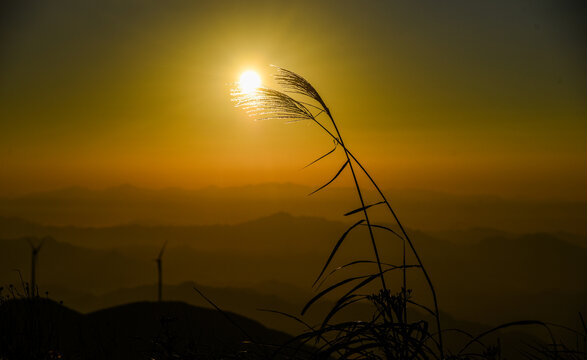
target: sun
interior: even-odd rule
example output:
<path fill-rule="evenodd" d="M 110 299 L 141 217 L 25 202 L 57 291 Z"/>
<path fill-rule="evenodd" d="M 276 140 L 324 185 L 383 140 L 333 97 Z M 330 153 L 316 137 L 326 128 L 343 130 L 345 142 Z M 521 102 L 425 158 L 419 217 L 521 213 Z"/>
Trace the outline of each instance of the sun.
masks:
<path fill-rule="evenodd" d="M 241 74 L 238 84 L 240 90 L 244 93 L 250 93 L 254 91 L 261 86 L 261 78 L 258 73 L 252 70 L 248 70 Z"/>

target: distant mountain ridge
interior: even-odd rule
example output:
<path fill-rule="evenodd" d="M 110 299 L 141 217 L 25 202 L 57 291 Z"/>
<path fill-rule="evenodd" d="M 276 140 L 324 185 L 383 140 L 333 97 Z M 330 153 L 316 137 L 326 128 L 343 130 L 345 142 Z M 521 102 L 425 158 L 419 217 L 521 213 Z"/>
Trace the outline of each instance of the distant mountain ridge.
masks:
<path fill-rule="evenodd" d="M 194 190 L 186 190 L 178 188 L 152 189 L 139 188 L 128 184 L 101 190 L 91 190 L 80 187 L 74 187 L 13 197 L 0 197 L 0 216 L 21 218 L 41 224 L 84 226 L 110 226 L 123 224 L 180 225 L 236 224 L 283 211 L 296 215 L 315 216 L 338 221 L 347 211 L 360 207 L 353 189 L 339 188 L 326 189 L 312 196 L 307 196 L 315 188 L 289 183 L 269 183 L 265 184 L 226 188 L 210 187 Z M 587 201 L 530 200 L 510 199 L 487 195 L 469 196 L 417 190 L 390 190 L 385 192 L 406 226 L 427 231 L 448 231 L 472 228 L 490 228 L 517 233 L 542 231 L 549 232 L 561 231 L 587 235 Z M 366 190 L 365 195 L 368 201 L 375 198 L 375 192 Z M 375 212 L 374 217 L 384 218 Z"/>
<path fill-rule="evenodd" d="M 53 293 L 58 289 L 73 288 L 81 292 L 102 293 L 154 283 L 156 277 L 155 258 L 163 241 L 170 240 L 163 263 L 165 284 L 176 284 L 188 281 L 217 286 L 254 287 L 256 283 L 278 280 L 308 290 L 324 263 L 331 249 L 347 226 L 343 223 L 310 217 L 300 217 L 278 212 L 274 215 L 236 225 L 190 226 L 146 226 L 132 225 L 103 228 L 89 228 L 42 226 L 16 220 L 13 231 L 8 235 L 10 220 L 0 221 L 0 243 L 0 284 L 19 284 L 18 274 L 13 269 L 20 269 L 26 281 L 30 267 L 30 251 L 28 243 L 20 236 L 35 235 L 49 235 L 57 239 L 46 242 L 39 256 L 38 284 Z M 504 313 L 503 318 L 511 319 L 512 311 L 534 317 L 575 321 L 577 314 L 587 303 L 587 247 L 576 245 L 555 234 L 540 233 L 519 235 L 488 230 L 475 230 L 470 233 L 473 238 L 468 240 L 466 231 L 459 232 L 460 240 L 453 242 L 429 234 L 408 229 L 435 283 L 444 310 L 462 318 L 488 322 Z M 339 251 L 331 268 L 352 260 L 372 258 L 371 250 L 361 238 L 366 233 L 359 231 L 350 235 L 347 243 Z M 385 261 L 392 263 L 401 262 L 398 242 L 381 236 L 380 249 Z M 479 309 L 508 303 L 513 300 L 529 304 L 515 309 L 506 307 L 493 312 L 489 320 L 477 316 L 488 313 Z M 415 276 L 411 284 L 418 296 L 428 296 L 421 279 Z M 391 276 L 391 284 L 398 284 L 397 279 Z M 361 267 L 359 271 L 369 271 L 369 267 Z"/>

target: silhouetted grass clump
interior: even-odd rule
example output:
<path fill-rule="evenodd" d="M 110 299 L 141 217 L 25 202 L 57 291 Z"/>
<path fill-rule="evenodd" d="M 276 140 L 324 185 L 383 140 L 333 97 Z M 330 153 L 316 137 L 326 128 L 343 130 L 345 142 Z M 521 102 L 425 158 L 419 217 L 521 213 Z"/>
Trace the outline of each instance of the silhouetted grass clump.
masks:
<path fill-rule="evenodd" d="M 32 286 L 23 282 L 23 289 L 19 290 L 11 284 L 8 289 L 0 288 L 0 359 L 20 359 L 24 360 L 31 359 L 40 360 L 63 359 L 63 339 L 62 335 L 66 332 L 71 334 L 76 330 L 72 328 L 66 329 L 63 320 L 75 317 L 74 312 L 67 309 L 46 297 L 40 297 L 31 293 Z M 64 321 L 69 325 L 70 321 Z"/>
<path fill-rule="evenodd" d="M 318 126 L 335 145 L 331 151 L 313 161 L 310 165 L 336 153 L 342 153 L 342 164 L 330 180 L 315 190 L 312 194 L 326 188 L 345 172 L 350 173 L 358 201 L 357 208 L 347 212 L 344 216 L 361 216 L 358 220 L 345 231 L 336 243 L 314 283 L 318 288 L 329 281 L 329 276 L 340 270 L 354 269 L 366 264 L 375 264 L 376 271 L 350 275 L 329 284 L 307 303 L 302 311 L 302 315 L 320 299 L 326 296 L 337 296 L 335 304 L 319 325 L 306 324 L 300 317 L 283 314 L 305 324 L 309 330 L 295 338 L 303 344 L 310 343 L 316 346 L 316 351 L 309 358 L 370 359 L 501 359 L 500 345 L 486 345 L 483 341 L 496 332 L 510 327 L 530 325 L 545 327 L 551 340 L 550 344 L 531 347 L 523 354 L 530 359 L 585 359 L 585 339 L 587 332 L 575 332 L 578 342 L 573 351 L 558 342 L 551 329 L 552 325 L 537 321 L 521 321 L 502 325 L 477 336 L 472 335 L 458 329 L 443 329 L 435 287 L 414 243 L 404 228 L 392 206 L 373 178 L 345 143 L 331 111 L 314 86 L 301 76 L 291 71 L 276 67 L 275 81 L 284 91 L 264 87 L 245 92 L 235 89 L 232 93 L 235 104 L 256 119 L 264 120 L 273 119 L 292 121 L 309 121 Z M 369 259 L 358 259 L 327 272 L 333 265 L 333 260 L 351 233 L 366 227 L 373 257 Z M 401 241 L 401 264 L 385 263 L 377 240 L 380 233 L 389 234 Z M 373 314 L 371 318 L 340 322 L 335 316 L 356 302 L 369 303 L 373 308 Z M 413 299 L 409 284 L 413 271 L 419 272 L 424 278 L 433 303 L 429 306 Z M 443 335 L 448 332 L 460 334 L 467 339 L 461 349 L 446 349 Z M 384 207 L 392 224 L 373 222 L 372 211 Z M 432 326 L 428 321 L 409 316 L 408 308 L 416 308 L 432 316 Z M 364 195 L 365 191 L 360 182 L 361 177 L 365 179 L 377 195 L 378 199 L 367 201 Z M 401 278 L 397 293 L 390 290 L 389 281 L 390 273 L 400 271 Z M 378 290 L 374 290 L 373 283 L 379 283 Z M 308 354 L 302 354 L 299 358 L 308 358 Z"/>

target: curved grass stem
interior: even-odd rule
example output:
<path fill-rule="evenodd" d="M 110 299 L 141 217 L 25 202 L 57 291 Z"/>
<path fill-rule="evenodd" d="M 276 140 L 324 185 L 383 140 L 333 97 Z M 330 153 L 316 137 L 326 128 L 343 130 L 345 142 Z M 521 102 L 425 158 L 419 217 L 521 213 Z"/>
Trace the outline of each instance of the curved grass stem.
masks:
<path fill-rule="evenodd" d="M 400 229 L 404 239 L 403 252 L 403 293 L 405 298 L 407 289 L 406 260 L 405 242 L 407 242 L 426 280 L 432 296 L 435 314 L 435 319 L 438 335 L 439 350 L 441 354 L 440 358 L 444 359 L 444 353 L 439 309 L 436 291 L 432 281 L 414 245 L 392 207 L 381 189 L 366 169 L 345 145 L 342 139 L 337 126 L 328 108 L 326 106 L 324 111 L 329 117 L 335 129 L 336 135 L 334 134 L 322 124 L 314 118 L 314 122 L 317 124 L 344 149 L 352 173 L 355 186 L 360 199 L 362 207 L 366 207 L 363 198 L 353 166 L 353 162 L 358 166 L 371 183 L 376 190 Z M 380 271 L 381 273 L 381 265 L 372 230 L 372 226 L 369 221 L 367 209 L 363 210 L 369 230 Z M 404 313 L 405 319 L 407 319 L 407 313 Z M 383 276 L 381 281 L 384 283 Z"/>
<path fill-rule="evenodd" d="M 387 292 L 387 288 L 381 264 L 381 262 L 372 227 L 361 189 L 351 160 L 349 152 L 345 145 L 339 130 L 329 109 L 325 107 L 325 112 L 328 116 L 336 131 L 339 142 L 341 146 L 344 150 L 348 163 L 348 165 L 351 171 L 356 191 L 358 195 L 361 204 L 362 210 L 368 229 L 370 238 L 372 243 L 374 254 L 375 255 L 382 285 L 382 288 Z"/>
<path fill-rule="evenodd" d="M 408 296 L 406 262 L 408 248 L 414 256 L 425 278 L 431 293 L 434 306 L 434 315 L 438 332 L 438 346 L 440 359 L 444 359 L 444 351 L 437 295 L 431 279 L 413 243 L 386 197 L 378 185 L 365 168 L 346 146 L 338 127 L 329 109 L 315 88 L 306 80 L 297 74 L 285 69 L 277 68 L 278 72 L 275 78 L 278 84 L 284 87 L 286 92 L 304 96 L 315 101 L 315 104 L 299 101 L 284 93 L 276 90 L 265 88 L 259 88 L 253 94 L 233 93 L 236 106 L 244 108 L 252 116 L 262 119 L 283 119 L 291 121 L 311 120 L 329 135 L 344 150 L 346 161 L 333 179 L 323 186 L 319 190 L 329 185 L 348 166 L 351 172 L 355 190 L 362 206 L 355 212 L 362 212 L 369 234 L 378 269 L 378 274 L 374 275 L 380 277 L 383 293 L 389 295 L 381 259 L 373 229 L 376 225 L 372 224 L 368 210 L 372 205 L 366 206 L 363 190 L 361 188 L 358 177 L 359 170 L 365 175 L 376 190 L 382 201 L 386 206 L 401 232 L 402 244 L 402 273 L 401 315 L 403 325 L 408 325 L 407 312 Z M 321 115 L 327 115 L 334 130 L 332 131 L 317 119 Z M 408 343 L 404 341 L 402 358 L 406 358 L 408 354 Z M 319 158 L 318 161 L 336 150 L 336 145 L 334 150 Z M 403 334 L 403 338 L 409 338 L 407 332 Z M 310 109 L 319 110 L 315 115 Z"/>

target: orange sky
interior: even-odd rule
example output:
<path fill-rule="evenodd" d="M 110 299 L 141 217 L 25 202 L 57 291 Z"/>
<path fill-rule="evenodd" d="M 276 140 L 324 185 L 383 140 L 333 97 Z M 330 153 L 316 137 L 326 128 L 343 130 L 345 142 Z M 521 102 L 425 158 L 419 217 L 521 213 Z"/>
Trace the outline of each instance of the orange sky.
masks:
<path fill-rule="evenodd" d="M 330 149 L 332 143 L 311 123 L 253 122 L 230 102 L 229 87 L 245 69 L 254 68 L 268 79 L 268 64 L 277 64 L 304 75 L 318 89 L 339 122 L 345 141 L 385 187 L 426 189 L 460 193 L 486 193 L 512 196 L 587 199 L 587 121 L 586 39 L 581 27 L 582 2 L 451 1 L 441 4 L 434 1 L 410 2 L 303 1 L 299 2 L 240 1 L 88 2 L 62 0 L 54 2 L 4 1 L 0 55 L 0 195 L 69 186 L 105 187 L 125 183 L 151 187 L 177 186 L 191 188 L 209 185 L 237 185 L 272 181 L 322 184 L 343 160 L 335 157 L 313 168 L 299 171 L 305 164 Z"/>

